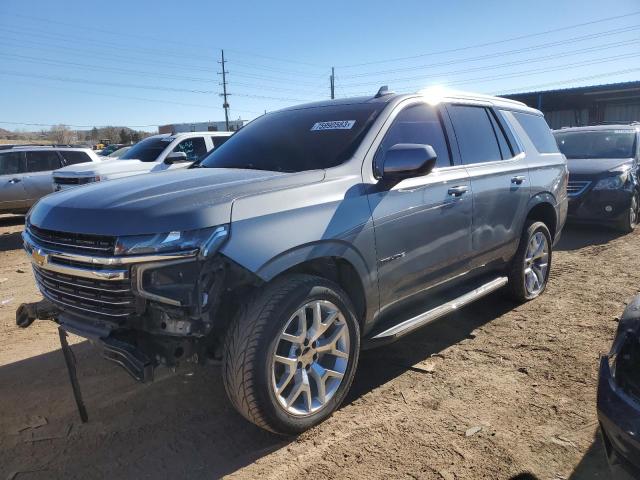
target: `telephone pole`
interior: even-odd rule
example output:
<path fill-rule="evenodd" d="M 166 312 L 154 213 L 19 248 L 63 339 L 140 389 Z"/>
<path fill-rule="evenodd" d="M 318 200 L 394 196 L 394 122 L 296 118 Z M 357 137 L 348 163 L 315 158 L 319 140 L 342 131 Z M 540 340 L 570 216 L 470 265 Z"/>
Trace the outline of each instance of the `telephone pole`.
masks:
<path fill-rule="evenodd" d="M 225 125 L 226 131 L 229 131 L 229 105 L 227 97 L 228 97 L 227 88 L 226 76 L 229 72 L 226 69 L 225 64 L 226 62 L 224 56 L 224 50 L 221 50 L 221 59 L 220 63 L 222 67 L 222 73 L 221 71 L 222 79 L 223 93 L 218 95 L 224 98 L 223 107 L 225 111 Z"/>
<path fill-rule="evenodd" d="M 335 98 L 335 70 L 333 66 L 331 70 L 330 81 L 330 98 L 333 99 Z"/>

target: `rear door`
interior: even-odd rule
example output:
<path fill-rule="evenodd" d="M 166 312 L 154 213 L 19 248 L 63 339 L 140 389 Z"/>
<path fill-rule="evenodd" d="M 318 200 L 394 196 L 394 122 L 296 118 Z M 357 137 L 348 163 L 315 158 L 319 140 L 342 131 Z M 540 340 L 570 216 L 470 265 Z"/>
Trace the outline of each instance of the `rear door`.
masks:
<path fill-rule="evenodd" d="M 24 184 L 27 196 L 26 200 L 29 207 L 42 197 L 54 191 L 52 175 L 52 171 L 62 167 L 62 163 L 61 158 L 56 151 L 50 150 L 44 150 L 40 151 L 26 151 L 26 172 L 24 176 Z"/>
<path fill-rule="evenodd" d="M 25 168 L 24 161 L 24 153 L 17 151 L 0 152 L 0 212 L 5 211 L 17 211 L 27 208 L 26 199 L 26 194 L 24 186 L 23 177 Z"/>
<path fill-rule="evenodd" d="M 482 266 L 494 260 L 507 260 L 514 254 L 521 234 L 522 223 L 530 196 L 530 184 L 528 167 L 525 156 L 520 150 L 502 117 L 488 105 L 452 104 L 447 106 L 456 136 L 462 162 L 469 174 L 473 196 L 473 218 L 471 232 L 473 256 L 471 268 Z"/>

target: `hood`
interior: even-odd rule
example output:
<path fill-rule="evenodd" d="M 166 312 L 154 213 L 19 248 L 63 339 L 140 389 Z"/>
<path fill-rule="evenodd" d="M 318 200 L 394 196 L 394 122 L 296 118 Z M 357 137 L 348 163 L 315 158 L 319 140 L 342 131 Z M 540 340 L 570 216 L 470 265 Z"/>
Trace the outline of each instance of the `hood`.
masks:
<path fill-rule="evenodd" d="M 143 162 L 139 160 L 123 160 L 106 158 L 99 162 L 75 164 L 54 171 L 54 176 L 89 176 L 118 174 L 130 172 L 152 171 L 159 164 L 156 162 Z"/>
<path fill-rule="evenodd" d="M 96 183 L 63 191 L 44 197 L 31 210 L 29 220 L 36 227 L 57 231 L 102 235 L 130 235 L 205 228 L 230 222 L 232 203 L 237 198 L 267 191 L 321 181 L 324 177 L 324 171 L 320 170 L 291 174 L 258 170 L 196 168 L 129 177 L 122 179 Z"/>
<path fill-rule="evenodd" d="M 567 163 L 570 175 L 572 174 L 583 175 L 596 175 L 616 168 L 627 164 L 631 164 L 634 159 L 616 158 L 611 159 L 601 158 L 596 159 L 590 158 L 585 159 L 567 159 Z"/>

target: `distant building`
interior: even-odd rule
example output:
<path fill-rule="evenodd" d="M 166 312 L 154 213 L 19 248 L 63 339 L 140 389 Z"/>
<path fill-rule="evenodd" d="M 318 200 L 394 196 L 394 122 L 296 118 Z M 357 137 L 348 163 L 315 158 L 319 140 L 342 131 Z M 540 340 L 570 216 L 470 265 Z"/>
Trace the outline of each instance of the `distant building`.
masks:
<path fill-rule="evenodd" d="M 180 133 L 200 131 L 226 131 L 225 121 L 211 121 L 209 122 L 188 123 L 170 124 L 159 126 L 158 131 L 160 134 L 167 133 Z M 238 120 L 229 120 L 229 131 L 235 131 L 239 129 L 244 125 L 245 121 L 238 119 Z"/>
<path fill-rule="evenodd" d="M 543 112 L 547 121 L 552 129 L 573 126 L 579 126 L 618 122 L 627 123 L 634 121 L 640 121 L 640 81 L 628 82 L 563 89 L 502 95 L 503 97 L 520 101 Z"/>

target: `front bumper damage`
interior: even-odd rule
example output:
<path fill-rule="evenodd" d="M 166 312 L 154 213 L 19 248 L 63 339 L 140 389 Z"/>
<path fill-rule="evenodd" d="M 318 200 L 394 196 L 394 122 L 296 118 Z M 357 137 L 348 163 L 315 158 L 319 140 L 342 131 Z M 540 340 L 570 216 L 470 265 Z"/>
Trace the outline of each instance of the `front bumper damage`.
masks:
<path fill-rule="evenodd" d="M 38 231 L 27 228 L 23 234 L 24 248 L 31 259 L 35 278 L 44 300 L 31 304 L 21 304 L 16 313 L 16 324 L 26 329 L 35 319 L 55 321 L 62 330 L 88 339 L 101 350 L 103 357 L 120 365 L 139 382 L 152 381 L 154 369 L 161 364 L 172 368 L 184 360 L 203 363 L 209 358 L 215 357 L 220 347 L 222 333 L 228 317 L 220 308 L 220 301 L 228 287 L 228 272 L 237 281 L 248 273 L 218 254 L 203 257 L 198 250 L 155 255 L 121 256 L 88 255 L 83 252 L 56 247 Z"/>

